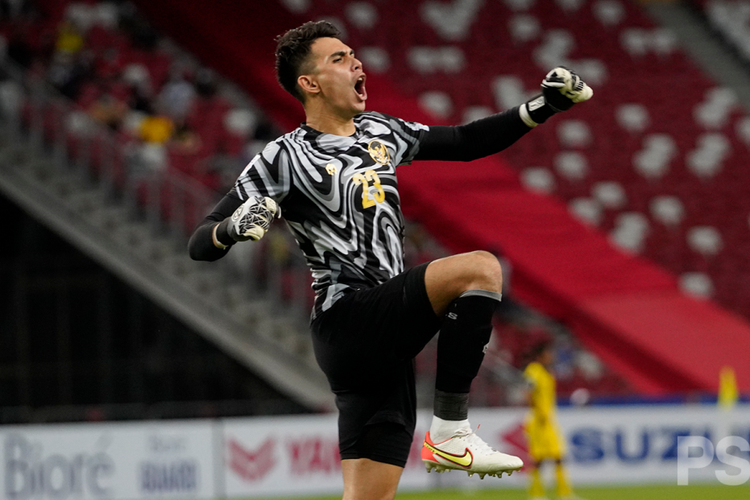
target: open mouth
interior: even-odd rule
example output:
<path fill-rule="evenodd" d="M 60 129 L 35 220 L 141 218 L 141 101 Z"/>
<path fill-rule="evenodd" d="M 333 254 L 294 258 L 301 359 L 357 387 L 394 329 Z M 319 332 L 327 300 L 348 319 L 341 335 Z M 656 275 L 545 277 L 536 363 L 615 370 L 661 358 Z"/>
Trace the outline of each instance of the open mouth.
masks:
<path fill-rule="evenodd" d="M 362 100 L 366 100 L 367 96 L 365 85 L 366 76 L 363 73 L 357 80 L 354 85 L 354 89 L 358 96 Z"/>

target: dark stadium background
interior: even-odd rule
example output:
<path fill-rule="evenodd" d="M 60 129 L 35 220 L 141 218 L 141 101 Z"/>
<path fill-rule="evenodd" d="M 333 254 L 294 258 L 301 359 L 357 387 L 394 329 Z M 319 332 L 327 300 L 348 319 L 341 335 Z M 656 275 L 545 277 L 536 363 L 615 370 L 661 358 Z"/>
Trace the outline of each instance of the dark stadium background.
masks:
<path fill-rule="evenodd" d="M 477 381 L 478 402 L 489 406 L 518 404 L 501 386 L 514 381 L 529 343 L 544 337 L 554 337 L 567 357 L 569 377 L 560 383 L 563 404 L 576 389 L 586 389 L 593 401 L 698 401 L 715 399 L 720 366 L 734 365 L 741 390 L 747 390 L 750 302 L 746 192 L 748 147 L 736 130 L 746 113 L 739 99 L 719 131 L 729 137 L 734 152 L 715 181 L 698 181 L 688 176 L 673 176 L 652 184 L 637 176 L 630 162 L 646 133 L 627 134 L 616 128 L 613 110 L 625 98 L 648 104 L 654 132 L 674 134 L 681 155 L 686 155 L 703 130 L 692 119 L 693 110 L 719 82 L 685 51 L 635 57 L 612 45 L 618 39 L 609 28 L 596 30 L 590 13 L 577 18 L 549 2 L 538 2 L 533 11 L 549 26 L 592 31 L 591 45 L 579 42 L 575 58 L 608 56 L 609 77 L 595 89 L 595 100 L 574 109 L 577 117 L 596 124 L 594 146 L 577 149 L 591 155 L 591 178 L 579 185 L 555 173 L 558 189 L 548 196 L 530 195 L 518 180 L 527 166 L 553 163 L 559 142 L 552 124 L 505 155 L 470 166 L 435 166 L 425 186 L 426 166 L 405 171 L 401 186 L 408 218 L 410 263 L 484 245 L 506 261 L 510 285 L 506 307 L 497 320 L 497 344 L 492 369 Z M 315 412 L 319 410 L 227 349 L 218 347 L 194 322 L 178 319 L 175 312 L 63 237 L 64 233 L 8 196 L 0 206 L 6 226 L 0 269 L 0 423 L 226 416 Z M 68 1 L 25 1 L 23 11 L 3 10 L 2 30 L 11 60 L 4 82 L 20 71 L 29 82 L 39 75 L 67 97 L 72 110 L 90 112 L 101 97 L 97 90 L 104 83 L 133 109 L 150 105 L 119 80 L 126 65 L 96 43 L 111 44 L 151 71 L 153 93 L 170 80 L 170 65 L 179 59 L 203 106 L 180 132 L 177 154 L 170 149 L 168 164 L 218 197 L 257 148 L 303 119 L 298 104 L 279 89 L 273 78 L 273 36 L 307 17 L 340 16 L 343 2 L 313 2 L 313 12 L 298 16 L 276 3 L 225 2 L 206 12 L 203 2 L 117 2 L 119 25 L 95 32 L 102 38 L 89 42 L 98 62 L 57 80 L 55 53 L 59 51 Z M 530 63 L 531 49 L 508 44 L 507 33 L 477 32 L 460 46 L 470 50 L 466 64 L 469 80 L 460 74 L 416 75 L 404 54 L 410 44 L 439 45 L 441 41 L 433 32 L 408 30 L 393 19 L 413 19 L 415 11 L 409 2 L 380 2 L 389 15 L 370 29 L 348 27 L 352 45 L 366 46 L 387 38 L 394 53 L 391 72 L 372 72 L 368 84 L 373 108 L 432 123 L 459 123 L 462 119 L 460 104 L 494 106 L 485 64 L 518 76 L 527 89 L 537 86 L 545 72 Z M 592 181 L 613 179 L 623 182 L 632 210 L 646 212 L 655 194 L 677 194 L 684 200 L 690 225 L 724 224 L 725 250 L 718 255 L 699 254 L 686 245 L 687 222 L 675 231 L 663 228 L 649 215 L 652 231 L 642 250 L 616 251 L 608 241 L 623 210 L 605 210 L 597 228 L 568 216 L 567 204 L 589 192 Z M 256 283 L 261 293 L 278 294 L 290 307 L 270 314 L 306 316 L 294 307 L 309 300 L 305 272 L 286 255 L 295 250 L 283 236 L 273 236 L 260 251 L 282 262 L 284 283 Z M 149 219 L 155 209 L 165 232 L 187 233 L 206 210 L 203 200 L 153 208 L 144 186 L 136 193 L 136 218 Z M 82 162 L 77 137 L 61 136 L 66 114 L 55 115 L 49 108 L 40 114 L 47 153 L 66 140 L 71 163 Z M 120 121 L 106 142 L 111 157 L 139 169 L 150 157 L 127 156 L 143 141 Z M 223 117 L 239 103 L 253 112 L 254 127 L 241 138 L 221 130 Z M 457 105 L 442 116 L 428 114 L 418 97 L 435 86 L 452 96 Z M 680 276 L 696 271 L 713 279 L 711 300 L 690 296 L 678 286 Z M 711 29 L 737 72 L 747 77 L 747 57 L 715 25 Z M 624 2 L 626 12 L 637 28 L 653 29 L 655 25 L 640 3 Z M 89 173 L 96 184 L 109 175 L 92 141 Z M 22 133 L 34 129 L 35 109 L 31 98 L 19 112 Z M 695 22 L 708 23 L 706 2 L 686 3 Z M 445 190 L 457 186 L 470 206 L 464 213 Z M 282 346 L 310 362 L 302 341 L 292 339 Z M 419 360 L 426 381 L 431 376 L 429 359 Z M 480 23 L 483 30 L 492 26 L 490 16 Z M 589 359 L 589 373 L 576 360 Z M 621 294 L 606 302 L 611 290 Z M 527 240 L 525 231 L 542 239 Z M 501 3 L 486 8 L 502 11 Z"/>

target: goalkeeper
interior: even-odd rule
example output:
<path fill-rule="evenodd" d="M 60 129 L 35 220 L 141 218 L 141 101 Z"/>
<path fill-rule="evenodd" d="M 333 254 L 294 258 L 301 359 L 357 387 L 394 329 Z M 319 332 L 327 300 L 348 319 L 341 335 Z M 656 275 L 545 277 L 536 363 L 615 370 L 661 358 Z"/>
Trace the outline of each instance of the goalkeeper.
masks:
<path fill-rule="evenodd" d="M 403 223 L 395 167 L 417 160 L 473 160 L 505 149 L 551 116 L 591 97 L 592 91 L 571 71 L 557 67 L 544 77 L 540 96 L 507 111 L 458 127 L 431 127 L 366 110 L 366 74 L 351 48 L 342 42 L 338 30 L 328 22 L 309 22 L 277 38 L 276 69 L 279 84 L 302 103 L 307 119 L 300 127 L 268 144 L 244 169 L 233 188 L 195 231 L 188 246 L 192 259 L 213 261 L 224 256 L 237 242 L 262 238 L 274 218 L 282 214 L 312 270 L 315 301 L 310 320 L 315 356 L 335 395 L 339 416 L 339 440 L 345 500 L 393 498 L 412 443 L 416 419 L 414 357 L 440 329 L 433 422 L 423 444 L 422 458 L 427 470 L 463 470 L 471 474 L 499 476 L 521 468 L 521 459 L 494 450 L 473 432 L 468 419 L 469 386 L 479 370 L 490 335 L 492 315 L 502 295 L 502 269 L 492 253 L 478 251 L 439 259 L 408 270 L 403 269 Z"/>

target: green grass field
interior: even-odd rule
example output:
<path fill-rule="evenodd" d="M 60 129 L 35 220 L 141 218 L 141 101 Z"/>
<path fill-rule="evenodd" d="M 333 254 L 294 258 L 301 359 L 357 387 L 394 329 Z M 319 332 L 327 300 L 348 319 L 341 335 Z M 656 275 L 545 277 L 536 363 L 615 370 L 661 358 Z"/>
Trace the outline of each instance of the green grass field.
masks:
<path fill-rule="evenodd" d="M 575 493 L 585 500 L 750 500 L 750 486 L 697 485 L 693 486 L 680 486 L 670 485 L 656 486 L 643 486 L 602 487 L 594 488 L 578 488 Z M 446 489 L 417 493 L 402 493 L 396 496 L 397 500 L 527 500 L 526 490 L 510 489 L 480 490 L 450 490 Z M 306 500 L 333 500 L 342 498 L 338 497 L 307 498 Z M 555 500 L 554 495 L 550 495 L 550 499 Z M 294 500 L 301 500 L 300 496 Z"/>

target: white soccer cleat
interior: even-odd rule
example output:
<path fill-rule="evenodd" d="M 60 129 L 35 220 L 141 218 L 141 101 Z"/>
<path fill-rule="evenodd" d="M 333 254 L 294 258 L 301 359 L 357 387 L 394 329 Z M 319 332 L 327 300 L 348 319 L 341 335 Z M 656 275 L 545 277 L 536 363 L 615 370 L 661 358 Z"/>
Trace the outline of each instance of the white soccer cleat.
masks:
<path fill-rule="evenodd" d="M 434 470 L 440 473 L 450 470 L 464 470 L 471 476 L 476 473 L 482 479 L 487 475 L 501 477 L 505 472 L 509 475 L 523 466 L 522 460 L 518 457 L 502 453 L 492 448 L 472 431 L 468 430 L 459 430 L 453 437 L 439 443 L 433 443 L 428 431 L 426 435 L 421 453 L 421 457 L 428 473 Z"/>

